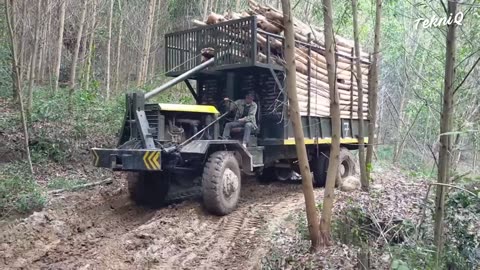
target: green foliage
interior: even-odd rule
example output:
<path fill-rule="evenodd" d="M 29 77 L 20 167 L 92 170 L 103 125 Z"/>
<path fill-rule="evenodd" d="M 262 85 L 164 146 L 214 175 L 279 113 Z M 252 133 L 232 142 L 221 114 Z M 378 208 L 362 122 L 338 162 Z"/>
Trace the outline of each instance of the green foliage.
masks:
<path fill-rule="evenodd" d="M 392 270 L 408 270 L 411 268 L 409 268 L 407 263 L 401 260 L 393 260 L 391 267 Z"/>
<path fill-rule="evenodd" d="M 296 224 L 296 228 L 299 234 L 303 240 L 308 240 L 310 239 L 309 236 L 308 224 L 306 218 L 305 213 L 302 212 L 302 213 L 298 215 L 298 216 Z"/>
<path fill-rule="evenodd" d="M 11 75 L 12 69 L 10 53 L 9 47 L 4 43 L 0 43 L 0 97 L 11 97 L 12 95 L 12 79 Z"/>
<path fill-rule="evenodd" d="M 368 218 L 366 214 L 364 209 L 357 205 L 353 203 L 349 203 L 348 207 L 342 210 L 342 212 L 338 219 L 335 219 L 332 224 L 332 234 L 334 238 L 343 243 L 349 245 L 353 245 L 361 247 L 368 242 L 369 234 L 369 228 L 372 223 Z"/>
<path fill-rule="evenodd" d="M 16 162 L 3 165 L 0 166 L 0 216 L 5 216 L 10 214 L 13 212 L 24 214 L 42 209 L 46 202 L 46 198 L 44 190 L 32 179 L 28 171 L 28 164 L 21 162 Z"/>
<path fill-rule="evenodd" d="M 401 270 L 399 269 L 426 270 L 435 270 L 435 247 L 432 245 L 425 245 L 421 243 L 417 243 L 415 244 L 404 244 L 393 246 L 391 247 L 392 257 L 393 257 L 392 264 L 392 270 L 394 269 Z"/>
<path fill-rule="evenodd" d="M 480 198 L 461 190 L 453 190 L 446 203 L 446 222 L 450 232 L 448 236 L 450 240 L 448 241 L 451 246 L 457 248 L 451 248 L 448 253 L 450 254 L 451 260 L 447 261 L 448 264 L 453 264 L 458 267 L 462 267 L 463 269 L 480 267 Z M 472 183 L 466 188 L 471 190 L 476 195 L 480 190 L 480 182 Z"/>
<path fill-rule="evenodd" d="M 40 163 L 49 160 L 62 163 L 74 158 L 80 146 L 93 147 L 92 141 L 99 140 L 103 138 L 109 139 L 111 146 L 117 141 L 113 138 L 121 125 L 121 121 L 124 115 L 124 97 L 120 96 L 106 103 L 103 98 L 97 91 L 93 90 L 89 91 L 80 89 L 74 92 L 70 95 L 67 90 L 62 89 L 53 95 L 49 89 L 43 88 L 39 88 L 34 93 L 32 116 L 31 115 L 32 135 L 31 140 L 32 158 L 35 163 Z"/>

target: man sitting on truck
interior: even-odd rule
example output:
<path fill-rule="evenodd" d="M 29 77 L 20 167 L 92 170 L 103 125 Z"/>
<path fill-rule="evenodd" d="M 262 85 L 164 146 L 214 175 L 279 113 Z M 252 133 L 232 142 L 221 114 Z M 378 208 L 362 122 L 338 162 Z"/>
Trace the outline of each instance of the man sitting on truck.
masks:
<path fill-rule="evenodd" d="M 242 145 L 246 148 L 248 142 L 252 131 L 253 130 L 257 129 L 256 120 L 257 105 L 254 101 L 254 95 L 250 93 L 245 96 L 245 99 L 241 99 L 234 102 L 236 104 L 230 104 L 229 110 L 232 111 L 236 110 L 234 121 L 226 124 L 224 128 L 223 135 L 223 139 L 230 139 L 230 133 L 232 128 L 243 127 L 244 131 Z M 228 97 L 224 97 L 225 102 L 231 101 Z"/>

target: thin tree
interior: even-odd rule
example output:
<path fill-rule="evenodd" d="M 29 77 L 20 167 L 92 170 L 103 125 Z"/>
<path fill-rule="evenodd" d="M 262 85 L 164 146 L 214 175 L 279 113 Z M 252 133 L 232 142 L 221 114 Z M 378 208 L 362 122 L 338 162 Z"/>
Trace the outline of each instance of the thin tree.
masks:
<path fill-rule="evenodd" d="M 36 15 L 35 30 L 33 46 L 32 50 L 33 52 L 30 65 L 29 80 L 28 88 L 27 97 L 26 111 L 27 119 L 30 119 L 32 105 L 33 83 L 34 85 L 36 67 L 37 63 L 37 57 L 39 46 L 40 33 L 41 15 L 41 7 L 42 1 L 40 0 L 37 3 L 37 10 Z"/>
<path fill-rule="evenodd" d="M 85 76 L 85 89 L 89 91 L 90 84 L 92 65 L 92 59 L 93 53 L 95 46 L 94 47 L 95 41 L 96 20 L 97 12 L 97 0 L 93 0 L 92 9 L 92 16 L 90 33 L 89 42 L 88 54 L 87 54 Z"/>
<path fill-rule="evenodd" d="M 65 19 L 66 5 L 66 0 L 60 0 L 60 5 L 59 26 L 58 35 L 57 48 L 56 63 L 55 63 L 54 92 L 57 92 L 59 84 L 60 70 L 61 61 L 63 44 L 64 28 Z"/>
<path fill-rule="evenodd" d="M 49 49 L 51 45 L 52 40 L 49 38 L 51 34 L 52 30 L 52 9 L 51 5 L 52 1 L 50 0 L 46 0 L 46 3 L 48 15 L 47 23 L 45 27 L 45 31 L 43 43 L 44 57 L 45 58 L 44 63 L 39 68 L 39 72 L 42 79 L 43 80 L 47 80 L 50 75 L 52 64 L 51 66 L 52 60 L 52 51 Z"/>
<path fill-rule="evenodd" d="M 363 86 L 362 79 L 361 60 L 361 56 L 359 40 L 358 19 L 357 12 L 357 8 L 358 4 L 357 0 L 352 0 L 353 25 L 354 33 L 354 40 L 356 67 L 356 79 L 358 91 L 358 117 L 359 121 L 358 136 L 359 149 L 358 153 L 359 155 L 360 175 L 362 190 L 368 191 L 369 187 L 369 182 L 366 174 L 365 155 L 364 138 L 364 134 L 363 127 L 364 129 L 363 110 Z"/>
<path fill-rule="evenodd" d="M 152 52 L 151 53 L 151 58 L 149 62 L 150 65 L 149 70 L 150 75 L 148 77 L 149 81 L 153 81 L 155 74 L 156 56 L 158 40 L 160 25 L 160 20 L 156 19 L 154 23 L 153 36 L 153 44 L 154 48 Z M 156 5 L 156 10 L 157 8 L 156 14 L 160 14 L 162 6 L 162 1 L 158 0 L 158 2 Z M 161 16 L 156 16 L 159 17 Z"/>
<path fill-rule="evenodd" d="M 120 13 L 119 23 L 117 37 L 117 50 L 116 48 L 117 54 L 116 61 L 115 80 L 115 84 L 114 89 L 117 93 L 119 89 L 120 73 L 121 53 L 122 38 L 123 30 L 123 14 L 121 4 L 122 0 L 118 0 L 119 13 Z"/>
<path fill-rule="evenodd" d="M 282 0 L 283 15 L 285 30 L 285 54 L 286 84 L 289 106 L 289 113 L 294 131 L 296 149 L 302 178 L 302 186 L 305 199 L 307 219 L 312 251 L 318 249 L 320 242 L 318 216 L 313 189 L 312 175 L 310 169 L 304 139 L 304 134 L 302 126 L 296 88 L 296 73 L 295 50 L 295 46 L 293 22 L 293 17 L 289 0 Z"/>
<path fill-rule="evenodd" d="M 438 166 L 438 183 L 445 184 L 449 184 L 452 144 L 452 136 L 448 133 L 452 131 L 453 100 L 454 98 L 455 62 L 456 40 L 456 23 L 450 23 L 448 26 L 446 41 L 446 53 L 443 103 L 440 126 L 440 146 Z M 438 264 L 443 248 L 443 230 L 445 199 L 447 190 L 445 186 L 441 185 L 437 185 L 436 190 L 434 224 L 434 241 L 437 251 L 436 256 Z M 448 9 L 447 14 L 457 14 L 457 8 L 458 0 L 448 1 Z"/>
<path fill-rule="evenodd" d="M 22 10 L 22 18 L 21 23 L 22 25 L 21 30 L 22 28 L 21 33 L 19 53 L 19 61 L 20 69 L 22 73 L 18 75 L 20 76 L 20 81 L 23 81 L 24 77 L 23 74 L 24 67 L 26 66 L 25 61 L 25 55 L 26 57 L 25 49 L 25 45 L 27 40 L 26 36 L 27 28 L 27 22 L 26 18 L 28 18 L 28 5 L 27 1 L 23 1 Z M 14 24 L 15 26 L 15 22 L 11 22 Z"/>
<path fill-rule="evenodd" d="M 46 52 L 45 47 L 47 35 L 47 33 L 48 27 L 47 29 L 48 21 L 50 19 L 47 19 L 47 24 L 43 23 L 41 24 L 39 51 L 39 58 L 36 73 L 36 77 L 37 83 L 42 81 L 43 79 L 43 65 L 45 61 L 45 56 Z M 44 17 L 46 12 L 47 13 L 49 18 L 51 18 L 49 10 L 49 5 L 48 0 L 44 0 Z"/>
<path fill-rule="evenodd" d="M 21 88 L 20 73 L 20 68 L 18 64 L 18 60 L 16 46 L 16 41 L 14 29 L 12 23 L 14 20 L 14 9 L 10 10 L 14 3 L 14 0 L 5 0 L 5 12 L 8 30 L 10 50 L 12 59 L 12 64 L 15 71 L 13 75 L 13 79 L 15 80 L 16 91 L 17 93 L 20 111 L 20 115 L 21 119 L 24 138 L 25 150 L 27 155 L 27 159 L 29 166 L 30 171 L 32 175 L 34 174 L 30 152 L 29 147 L 29 138 L 27 125 L 24 108 Z"/>
<path fill-rule="evenodd" d="M 327 171 L 327 177 L 324 195 L 323 208 L 320 224 L 320 229 L 321 241 L 323 245 L 329 245 L 330 241 L 331 223 L 335 184 L 337 177 L 339 177 L 338 171 L 339 165 L 340 143 L 340 134 L 341 130 L 340 115 L 339 94 L 337 89 L 336 78 L 335 45 L 333 25 L 333 12 L 331 0 L 323 0 L 323 4 L 325 45 L 325 56 L 327 63 L 327 70 L 329 86 L 330 100 L 330 111 L 332 127 L 332 139 L 330 151 L 329 164 Z"/>
<path fill-rule="evenodd" d="M 110 96 L 110 76 L 111 56 L 111 49 L 112 29 L 112 22 L 113 14 L 114 0 L 110 0 L 110 4 L 108 24 L 108 31 L 107 52 L 107 57 L 106 78 L 106 99 L 109 100 Z"/>
<path fill-rule="evenodd" d="M 138 74 L 137 82 L 137 86 L 140 87 L 145 83 L 148 70 L 148 63 L 150 52 L 151 42 L 154 22 L 155 8 L 156 4 L 156 0 L 150 0 L 149 9 L 148 7 L 147 27 L 143 41 L 143 46 L 142 53 L 141 62 Z"/>
<path fill-rule="evenodd" d="M 367 178 L 369 180 L 371 179 L 372 161 L 373 156 L 374 146 L 376 142 L 375 133 L 375 129 L 377 114 L 378 83 L 379 58 L 380 56 L 380 35 L 381 33 L 380 28 L 381 24 L 382 4 L 382 0 L 376 0 L 376 14 L 375 18 L 374 39 L 373 59 L 371 65 L 369 87 L 369 110 L 368 121 L 369 119 L 368 128 L 368 143 L 366 156 Z"/>
<path fill-rule="evenodd" d="M 204 21 L 206 21 L 208 16 L 209 0 L 205 0 L 204 3 L 203 18 Z"/>
<path fill-rule="evenodd" d="M 75 87 L 76 75 L 77 66 L 80 48 L 83 32 L 85 21 L 87 9 L 88 0 L 83 0 L 82 12 L 76 39 L 75 49 L 72 61 L 70 76 L 70 85 L 71 91 L 73 91 Z"/>

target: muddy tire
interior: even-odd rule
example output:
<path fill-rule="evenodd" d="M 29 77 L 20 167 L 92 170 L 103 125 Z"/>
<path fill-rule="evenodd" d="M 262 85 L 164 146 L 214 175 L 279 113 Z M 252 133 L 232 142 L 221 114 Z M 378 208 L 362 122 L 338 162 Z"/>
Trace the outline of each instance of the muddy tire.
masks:
<path fill-rule="evenodd" d="M 149 172 L 128 172 L 127 177 L 128 189 L 130 197 L 134 202 L 140 205 L 144 205 L 152 207 L 159 207 L 163 205 L 169 190 L 169 180 L 166 174 L 157 172 L 153 173 Z"/>
<path fill-rule="evenodd" d="M 324 187 L 326 183 L 327 173 L 329 161 L 328 158 L 329 154 L 330 153 L 326 152 L 324 153 L 320 153 L 317 158 L 316 154 L 310 162 L 310 167 L 313 173 L 313 179 L 312 179 L 314 188 L 315 187 Z"/>
<path fill-rule="evenodd" d="M 268 167 L 266 168 L 262 168 L 264 169 L 260 172 L 262 173 L 258 173 L 257 177 L 260 183 L 263 184 L 268 184 L 275 181 L 276 179 L 275 180 L 274 168 L 272 167 Z"/>
<path fill-rule="evenodd" d="M 294 173 L 294 170 L 290 168 L 268 167 L 269 168 L 264 168 L 262 173 L 258 176 L 260 183 L 264 184 L 268 184 L 275 181 L 286 181 L 291 179 Z"/>
<path fill-rule="evenodd" d="M 341 148 L 340 153 L 340 161 L 339 170 L 341 178 L 346 178 L 346 177 L 355 175 L 356 167 L 355 159 L 353 155 L 349 150 L 345 148 Z"/>
<path fill-rule="evenodd" d="M 226 215 L 233 211 L 236 207 L 240 196 L 241 182 L 241 174 L 237 160 L 232 152 L 222 151 L 212 153 L 204 167 L 204 171 L 202 177 L 202 192 L 204 204 L 207 210 L 213 214 L 220 215 Z"/>

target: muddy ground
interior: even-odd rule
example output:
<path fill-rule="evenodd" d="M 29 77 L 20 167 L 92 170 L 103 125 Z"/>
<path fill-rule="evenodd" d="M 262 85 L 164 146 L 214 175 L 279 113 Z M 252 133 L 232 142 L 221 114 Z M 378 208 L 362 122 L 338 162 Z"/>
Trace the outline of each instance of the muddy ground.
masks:
<path fill-rule="evenodd" d="M 270 232 L 293 211 L 302 209 L 303 203 L 301 185 L 292 183 L 277 183 L 269 185 L 261 185 L 254 179 L 247 179 L 242 188 L 242 198 L 237 210 L 228 216 L 218 217 L 206 213 L 198 199 L 193 199 L 156 210 L 142 208 L 133 204 L 129 199 L 122 179 L 111 185 L 70 193 L 63 193 L 61 197 L 53 198 L 46 209 L 25 219 L 2 226 L 0 236 L 0 269 L 207 269 L 259 269 L 261 259 L 269 248 L 264 246 Z"/>

